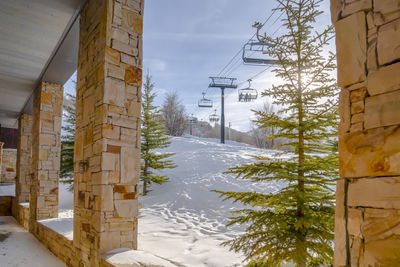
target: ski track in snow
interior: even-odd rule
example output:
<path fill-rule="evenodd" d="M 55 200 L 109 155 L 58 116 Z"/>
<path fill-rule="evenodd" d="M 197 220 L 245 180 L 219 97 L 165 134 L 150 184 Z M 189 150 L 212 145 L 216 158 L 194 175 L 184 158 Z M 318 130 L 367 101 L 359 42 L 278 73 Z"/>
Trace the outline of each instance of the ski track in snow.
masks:
<path fill-rule="evenodd" d="M 210 190 L 237 191 L 247 191 L 270 192 L 278 188 L 277 184 L 255 183 L 239 179 L 235 179 L 234 175 L 223 173 L 231 167 L 237 166 L 254 161 L 253 155 L 267 155 L 273 153 L 272 151 L 258 149 L 244 144 L 228 141 L 225 145 L 219 143 L 219 140 L 190 137 L 176 137 L 171 140 L 171 146 L 163 151 L 176 153 L 171 159 L 179 166 L 177 168 L 164 170 L 162 174 L 167 175 L 170 181 L 162 185 L 152 184 L 150 195 L 138 198 L 142 205 L 139 218 L 139 249 L 150 251 L 156 251 L 159 256 L 165 257 L 189 266 L 242 266 L 243 255 L 232 252 L 226 247 L 219 246 L 222 242 L 233 238 L 244 232 L 242 227 L 226 227 L 227 217 L 231 216 L 230 211 L 244 207 L 239 204 L 233 204 L 229 201 L 222 202 L 218 194 Z"/>
<path fill-rule="evenodd" d="M 161 185 L 152 184 L 148 195 L 138 197 L 141 204 L 139 212 L 138 239 L 138 249 L 178 262 L 187 266 L 209 266 L 214 267 L 243 266 L 244 255 L 230 251 L 228 247 L 219 246 L 222 242 L 233 238 L 243 233 L 244 227 L 236 226 L 229 228 L 225 226 L 232 211 L 244 207 L 237 203 L 233 205 L 230 200 L 223 202 L 213 190 L 232 191 L 247 191 L 270 192 L 279 189 L 278 184 L 262 182 L 254 183 L 240 179 L 235 179 L 234 175 L 223 173 L 232 167 L 255 161 L 252 156 L 271 155 L 274 151 L 255 148 L 244 144 L 229 141 L 224 145 L 219 143 L 220 140 L 191 137 L 173 137 L 171 141 L 171 146 L 159 152 L 171 152 L 175 153 L 171 158 L 178 166 L 177 168 L 164 170 L 160 173 L 169 177 L 169 181 Z M 73 216 L 72 207 L 72 192 L 65 190 L 68 186 L 60 185 L 60 211 L 59 218 L 63 218 L 64 223 L 72 224 L 72 220 L 68 223 L 67 220 Z M 58 226 L 66 237 L 72 238 L 72 229 L 69 233 L 64 226 Z"/>

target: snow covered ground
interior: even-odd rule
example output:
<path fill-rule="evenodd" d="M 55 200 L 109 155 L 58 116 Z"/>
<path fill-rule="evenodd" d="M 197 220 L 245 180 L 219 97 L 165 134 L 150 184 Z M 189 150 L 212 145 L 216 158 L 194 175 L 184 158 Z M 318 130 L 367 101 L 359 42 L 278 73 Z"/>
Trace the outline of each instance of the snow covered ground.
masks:
<path fill-rule="evenodd" d="M 5 183 L 4 184 L 0 184 L 0 196 L 15 196 L 15 184 L 11 184 Z"/>
<path fill-rule="evenodd" d="M 224 145 L 220 144 L 219 140 L 190 137 L 173 137 L 171 146 L 163 151 L 176 153 L 171 158 L 179 167 L 161 172 L 169 177 L 170 181 L 162 185 L 152 185 L 148 196 L 140 197 L 139 232 L 138 242 L 140 250 L 147 251 L 157 255 L 183 264 L 187 266 L 242 266 L 243 255 L 230 252 L 228 248 L 218 245 L 223 241 L 231 239 L 243 231 L 240 227 L 227 228 L 225 224 L 231 211 L 242 207 L 228 201 L 222 202 L 212 190 L 237 191 L 257 191 L 268 192 L 278 189 L 278 184 L 254 183 L 243 180 L 238 180 L 232 175 L 224 174 L 229 168 L 253 161 L 252 155 L 265 155 L 273 153 L 273 151 L 263 150 L 239 143 L 229 141 Z M 65 224 L 72 224 L 72 193 L 68 192 L 65 185 L 60 185 L 60 217 Z M 72 237 L 72 228 L 58 225 L 59 231 L 70 238 Z"/>

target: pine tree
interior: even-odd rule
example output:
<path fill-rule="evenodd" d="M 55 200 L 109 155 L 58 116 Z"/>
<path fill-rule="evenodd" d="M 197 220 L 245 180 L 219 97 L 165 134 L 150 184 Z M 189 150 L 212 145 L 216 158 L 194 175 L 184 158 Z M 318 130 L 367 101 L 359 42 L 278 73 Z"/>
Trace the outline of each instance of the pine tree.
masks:
<path fill-rule="evenodd" d="M 278 266 L 290 262 L 298 266 L 318 266 L 331 264 L 333 255 L 334 207 L 334 185 L 338 175 L 338 165 L 337 154 L 332 151 L 331 141 L 337 133 L 337 87 L 333 73 L 335 67 L 335 55 L 326 51 L 329 44 L 333 37 L 333 30 L 331 26 L 319 32 L 313 32 L 317 17 L 322 13 L 319 9 L 320 0 L 276 0 L 279 4 L 277 10 L 284 13 L 283 25 L 285 29 L 283 34 L 277 38 L 263 37 L 270 44 L 269 55 L 277 60 L 277 65 L 273 71 L 282 82 L 263 92 L 263 96 L 270 96 L 279 110 L 270 114 L 260 111 L 256 112 L 256 122 L 262 127 L 273 127 L 277 130 L 270 138 L 283 138 L 288 141 L 281 146 L 293 148 L 291 152 L 281 152 L 270 157 L 256 157 L 256 162 L 230 169 L 229 173 L 236 174 L 237 178 L 248 179 L 255 182 L 279 181 L 282 186 L 278 191 L 269 193 L 261 192 L 231 192 L 217 191 L 224 199 L 242 203 L 248 207 L 234 212 L 235 216 L 231 217 L 228 225 L 242 224 L 246 225 L 246 233 L 234 239 L 223 243 L 236 252 L 242 251 L 250 262 L 249 266 Z"/>
<path fill-rule="evenodd" d="M 66 100 L 67 104 L 64 104 L 63 120 L 63 124 L 62 129 L 63 133 L 61 139 L 61 155 L 60 174 L 61 182 L 71 184 L 73 183 L 74 172 L 73 165 L 74 148 L 75 130 L 76 119 L 75 108 L 75 96 L 67 93 Z"/>
<path fill-rule="evenodd" d="M 157 94 L 153 93 L 154 85 L 151 80 L 151 76 L 147 73 L 145 84 L 144 82 L 142 97 L 142 111 L 141 156 L 142 161 L 141 168 L 141 179 L 143 182 L 143 195 L 148 194 L 148 186 L 152 183 L 162 184 L 168 181 L 167 177 L 156 173 L 153 171 L 158 171 L 163 169 L 176 167 L 177 166 L 170 160 L 165 159 L 173 155 L 173 153 L 161 153 L 156 149 L 167 148 L 170 144 L 169 138 L 166 134 L 166 131 L 159 108 L 152 104 Z"/>

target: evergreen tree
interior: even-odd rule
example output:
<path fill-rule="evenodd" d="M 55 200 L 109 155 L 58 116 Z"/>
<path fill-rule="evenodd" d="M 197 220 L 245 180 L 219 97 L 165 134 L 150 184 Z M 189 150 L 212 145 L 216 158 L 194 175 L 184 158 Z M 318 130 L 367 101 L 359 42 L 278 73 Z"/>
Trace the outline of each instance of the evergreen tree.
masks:
<path fill-rule="evenodd" d="M 141 168 L 141 179 L 143 182 L 143 195 L 148 194 L 148 186 L 152 183 L 162 184 L 168 181 L 168 177 L 157 174 L 153 171 L 158 171 L 164 169 L 177 167 L 171 160 L 166 159 L 174 154 L 172 153 L 161 153 L 154 150 L 164 148 L 170 146 L 169 138 L 166 134 L 166 130 L 162 118 L 160 110 L 152 104 L 156 96 L 153 92 L 154 85 L 151 80 L 151 76 L 147 73 L 145 84 L 144 82 L 142 97 L 142 117 L 141 150 L 141 157 L 142 161 Z"/>
<path fill-rule="evenodd" d="M 75 96 L 67 93 L 65 101 L 68 104 L 64 104 L 63 117 L 62 135 L 61 140 L 61 155 L 60 174 L 61 182 L 71 184 L 73 183 L 74 172 L 73 165 L 74 148 L 75 130 L 76 119 L 75 106 Z"/>
<path fill-rule="evenodd" d="M 282 186 L 278 191 L 269 193 L 259 192 L 231 192 L 217 191 L 224 199 L 242 203 L 248 207 L 234 212 L 235 216 L 231 217 L 228 225 L 242 224 L 246 225 L 246 233 L 222 244 L 230 246 L 231 250 L 244 252 L 250 262 L 249 266 L 278 266 L 290 262 L 300 267 L 328 265 L 332 263 L 333 253 L 334 207 L 334 185 L 338 175 L 338 165 L 337 154 L 332 152 L 331 140 L 337 133 L 337 86 L 332 72 L 335 68 L 335 56 L 331 53 L 327 53 L 326 49 L 333 37 L 333 30 L 331 26 L 319 32 L 312 32 L 317 18 L 322 12 L 318 10 L 321 0 L 276 0 L 279 4 L 277 10 L 284 13 L 283 25 L 285 29 L 283 34 L 277 38 L 261 37 L 271 44 L 269 55 L 277 60 L 277 66 L 273 71 L 282 82 L 263 92 L 263 96 L 271 96 L 279 110 L 269 114 L 262 111 L 256 112 L 256 122 L 262 127 L 273 127 L 277 130 L 270 138 L 283 138 L 288 141 L 283 146 L 292 148 L 291 152 L 282 152 L 270 157 L 256 157 L 257 162 L 230 169 L 229 173 L 237 174 L 237 178 L 248 179 L 255 182 L 279 181 Z"/>

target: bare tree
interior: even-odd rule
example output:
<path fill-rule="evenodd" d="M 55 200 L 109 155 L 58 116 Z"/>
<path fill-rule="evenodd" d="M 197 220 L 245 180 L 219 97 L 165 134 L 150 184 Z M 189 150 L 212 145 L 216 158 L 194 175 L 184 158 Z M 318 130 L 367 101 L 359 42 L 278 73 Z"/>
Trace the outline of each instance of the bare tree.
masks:
<path fill-rule="evenodd" d="M 167 94 L 165 100 L 162 107 L 162 115 L 165 122 L 165 126 L 169 135 L 174 136 L 182 136 L 187 126 L 185 110 L 184 106 L 179 99 L 178 92 L 171 92 Z"/>
<path fill-rule="evenodd" d="M 272 149 L 273 148 L 275 144 L 275 140 L 273 139 L 267 139 L 267 136 L 272 136 L 275 132 L 275 128 L 271 126 L 263 125 L 259 125 L 253 121 L 251 123 L 251 133 L 250 133 L 254 140 L 255 145 L 260 148 Z M 262 108 L 256 111 L 262 112 L 264 114 L 271 114 L 275 111 L 273 105 L 268 102 L 265 102 Z"/>

